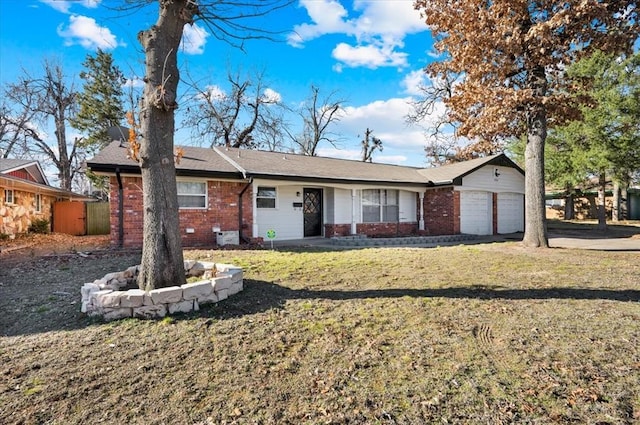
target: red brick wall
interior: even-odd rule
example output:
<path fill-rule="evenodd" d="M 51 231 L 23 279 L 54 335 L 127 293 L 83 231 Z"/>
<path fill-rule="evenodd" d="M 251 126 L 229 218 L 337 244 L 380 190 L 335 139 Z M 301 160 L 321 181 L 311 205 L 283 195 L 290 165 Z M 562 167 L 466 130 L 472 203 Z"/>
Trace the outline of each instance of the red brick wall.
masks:
<path fill-rule="evenodd" d="M 183 247 L 202 246 L 214 246 L 216 242 L 216 235 L 211 228 L 218 227 L 223 231 L 238 231 L 239 195 L 247 183 L 239 182 L 229 182 L 209 181 L 207 185 L 208 195 L 208 209 L 183 209 L 179 210 L 180 222 L 180 233 L 182 237 L 182 243 Z M 142 182 L 140 177 L 123 177 L 123 209 L 124 247 L 141 247 L 143 238 Z M 110 182 L 111 186 L 110 207 L 111 241 L 112 245 L 117 246 L 119 236 L 118 185 L 115 177 L 111 177 Z M 250 187 L 243 193 L 243 227 L 242 232 L 245 237 L 252 238 L 252 191 Z M 194 233 L 186 233 L 187 228 L 193 229 Z"/>
<path fill-rule="evenodd" d="M 448 235 L 460 233 L 460 201 L 459 192 L 455 191 L 451 188 L 444 188 L 426 191 L 424 199 L 425 231 L 426 235 Z"/>
<path fill-rule="evenodd" d="M 357 234 L 364 234 L 370 237 L 390 237 L 416 235 L 418 232 L 418 222 L 407 222 L 403 223 L 357 223 Z"/>
<path fill-rule="evenodd" d="M 325 237 L 330 238 L 334 236 L 347 236 L 351 234 L 351 224 L 325 224 L 324 229 L 325 227 Z"/>
<path fill-rule="evenodd" d="M 389 237 L 414 235 L 418 234 L 418 222 L 408 222 L 406 223 L 357 223 L 356 228 L 357 234 L 363 234 L 372 237 Z M 325 237 L 329 238 L 335 236 L 346 236 L 351 235 L 351 224 L 325 224 Z"/>

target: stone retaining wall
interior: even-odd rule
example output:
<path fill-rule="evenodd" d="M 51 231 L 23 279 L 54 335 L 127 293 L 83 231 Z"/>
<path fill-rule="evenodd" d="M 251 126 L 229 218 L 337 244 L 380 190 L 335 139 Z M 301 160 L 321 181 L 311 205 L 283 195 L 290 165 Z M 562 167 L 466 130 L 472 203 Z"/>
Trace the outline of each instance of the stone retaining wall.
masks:
<path fill-rule="evenodd" d="M 157 318 L 176 313 L 184 313 L 198 310 L 200 304 L 213 303 L 221 301 L 243 290 L 243 273 L 242 268 L 228 264 L 216 264 L 208 262 L 185 261 L 185 272 L 187 277 L 202 277 L 202 280 L 182 285 L 157 289 L 148 292 L 138 289 L 121 290 L 128 286 L 135 284 L 140 266 L 134 266 L 120 272 L 110 273 L 91 283 L 86 283 L 81 287 L 82 301 L 82 312 L 90 316 L 100 316 L 107 320 L 113 320 L 130 317 L 147 318 Z"/>

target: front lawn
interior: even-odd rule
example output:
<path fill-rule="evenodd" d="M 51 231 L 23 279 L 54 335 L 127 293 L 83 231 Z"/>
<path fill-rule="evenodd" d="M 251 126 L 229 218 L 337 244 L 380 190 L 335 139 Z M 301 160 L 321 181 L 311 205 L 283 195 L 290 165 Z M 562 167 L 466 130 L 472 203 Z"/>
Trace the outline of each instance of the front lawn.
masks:
<path fill-rule="evenodd" d="M 629 424 L 640 422 L 640 261 L 637 253 L 583 251 L 562 249 L 528 250 L 514 242 L 434 248 L 390 248 L 337 251 L 188 251 L 185 257 L 241 265 L 245 270 L 245 291 L 217 305 L 205 306 L 197 313 L 154 321 L 126 320 L 104 324 L 79 317 L 74 329 L 27 333 L 0 338 L 0 423 L 232 424 L 310 424 L 537 423 L 588 423 Z"/>

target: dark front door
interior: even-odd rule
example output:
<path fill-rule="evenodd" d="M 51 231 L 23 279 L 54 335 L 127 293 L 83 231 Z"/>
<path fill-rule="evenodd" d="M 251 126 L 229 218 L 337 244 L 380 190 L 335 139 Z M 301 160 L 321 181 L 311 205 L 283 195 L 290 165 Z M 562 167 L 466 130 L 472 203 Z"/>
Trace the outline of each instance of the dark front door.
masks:
<path fill-rule="evenodd" d="M 304 218 L 304 237 L 318 236 L 322 236 L 322 189 L 318 189 L 304 188 L 304 204 L 303 208 Z"/>

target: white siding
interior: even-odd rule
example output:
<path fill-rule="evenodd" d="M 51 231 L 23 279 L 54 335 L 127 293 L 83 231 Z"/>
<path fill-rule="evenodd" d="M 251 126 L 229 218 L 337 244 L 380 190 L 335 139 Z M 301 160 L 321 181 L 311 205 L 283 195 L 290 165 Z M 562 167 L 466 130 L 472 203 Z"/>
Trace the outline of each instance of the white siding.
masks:
<path fill-rule="evenodd" d="M 276 186 L 277 192 L 276 209 L 269 209 L 257 208 L 257 221 L 258 227 L 256 236 L 266 238 L 266 234 L 267 230 L 272 229 L 276 231 L 276 240 L 302 239 L 304 230 L 303 225 L 303 215 L 302 208 L 293 208 L 293 202 L 303 202 L 302 194 L 303 192 L 303 186 Z M 273 184 L 266 184 L 258 183 L 254 187 L 261 186 L 273 186 Z M 297 192 L 300 192 L 300 197 L 296 196 Z"/>
<path fill-rule="evenodd" d="M 483 190 L 498 193 L 503 192 L 520 193 L 524 193 L 524 176 L 516 170 L 510 167 L 497 166 L 487 165 L 464 177 L 463 176 L 462 186 L 458 190 Z M 496 169 L 498 173 L 496 177 Z"/>
<path fill-rule="evenodd" d="M 351 223 L 352 211 L 352 198 L 350 189 L 334 189 L 334 221 L 331 223 L 340 224 L 347 224 Z M 360 215 L 359 211 L 356 212 L 358 218 Z M 359 208 L 359 200 L 357 203 L 357 208 Z"/>
<path fill-rule="evenodd" d="M 255 213 L 256 220 L 254 224 L 255 236 L 266 238 L 266 231 L 272 229 L 276 231 L 276 240 L 302 239 L 304 234 L 304 224 L 302 208 L 293 208 L 293 202 L 303 202 L 304 187 L 318 187 L 311 185 L 306 185 L 302 183 L 279 186 L 283 182 L 264 180 L 255 180 L 254 185 L 254 194 L 259 186 L 276 187 L 277 191 L 276 209 L 256 208 Z M 323 187 L 323 224 L 350 224 L 352 220 L 353 201 L 351 188 Z M 400 222 L 417 222 L 417 215 L 416 192 L 399 190 L 399 214 Z M 356 193 L 355 212 L 356 222 L 361 223 L 361 200 L 362 190 L 358 189 Z M 302 196 L 297 196 L 298 191 Z"/>
<path fill-rule="evenodd" d="M 417 222 L 417 213 L 416 209 L 417 203 L 416 198 L 417 194 L 414 192 L 402 191 L 402 189 L 399 193 L 399 222 Z"/>
<path fill-rule="evenodd" d="M 335 223 L 335 207 L 336 203 L 335 198 L 335 192 L 336 192 L 334 188 L 325 188 L 323 191 L 323 210 L 324 208 L 323 215 L 324 223 Z"/>
<path fill-rule="evenodd" d="M 520 232 L 524 231 L 524 195 L 517 193 L 499 193 L 497 196 L 497 209 L 498 233 L 502 234 Z"/>
<path fill-rule="evenodd" d="M 493 233 L 492 208 L 492 193 L 485 191 L 463 191 L 460 195 L 460 230 L 462 234 L 485 235 L 489 235 Z"/>

